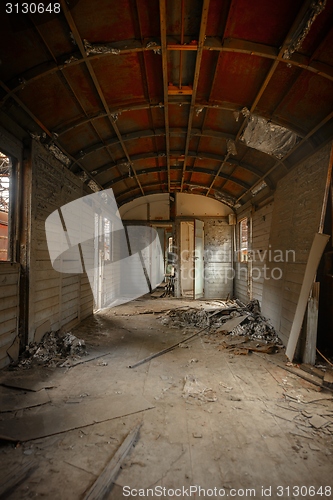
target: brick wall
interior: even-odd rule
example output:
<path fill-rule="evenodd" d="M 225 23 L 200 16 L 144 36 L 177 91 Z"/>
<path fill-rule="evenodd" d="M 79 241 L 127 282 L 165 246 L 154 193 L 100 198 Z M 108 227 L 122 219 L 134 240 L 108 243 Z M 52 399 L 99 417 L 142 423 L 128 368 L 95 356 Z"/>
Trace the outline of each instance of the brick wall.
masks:
<path fill-rule="evenodd" d="M 276 268 L 282 271 L 274 271 L 275 278 L 281 274 L 281 279 L 271 278 L 264 281 L 262 307 L 263 314 L 270 318 L 285 345 L 288 340 L 304 275 L 305 268 L 311 245 L 315 234 L 319 229 L 323 201 L 328 169 L 331 146 L 330 143 L 314 155 L 296 167 L 282 179 L 278 183 L 275 195 L 269 244 L 271 249 L 271 259 L 266 259 L 266 264 L 270 269 L 268 276 Z M 276 261 L 278 256 L 283 258 L 282 262 Z"/>

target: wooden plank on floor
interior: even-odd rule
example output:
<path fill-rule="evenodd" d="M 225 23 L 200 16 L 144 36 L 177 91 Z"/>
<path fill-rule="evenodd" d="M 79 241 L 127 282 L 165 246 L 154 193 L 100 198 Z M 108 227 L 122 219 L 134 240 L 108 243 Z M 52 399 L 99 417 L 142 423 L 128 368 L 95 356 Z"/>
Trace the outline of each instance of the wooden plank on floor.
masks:
<path fill-rule="evenodd" d="M 101 474 L 97 479 L 84 497 L 84 500 L 101 500 L 107 495 L 120 469 L 122 462 L 131 449 L 137 439 L 141 425 L 137 425 L 127 436 L 120 447 L 110 461 Z"/>
<path fill-rule="evenodd" d="M 81 402 L 77 405 L 64 405 L 60 407 L 43 408 L 38 413 L 29 415 L 25 414 L 23 417 L 3 419 L 0 423 L 0 439 L 17 442 L 19 441 L 23 442 L 91 425 L 95 423 L 105 421 L 139 412 L 155 407 L 142 397 L 134 395 L 109 395 L 108 397 L 96 398 L 90 398 Z"/>
<path fill-rule="evenodd" d="M 0 387 L 0 413 L 3 412 L 15 411 L 26 408 L 43 405 L 50 402 L 50 400 L 46 390 L 44 389 L 37 392 L 27 392 L 19 391 L 12 389 L 7 389 L 4 387 Z"/>
<path fill-rule="evenodd" d="M 11 468 L 8 472 L 6 478 L 4 482 L 0 487 L 0 498 L 8 498 L 8 496 L 15 487 L 19 485 L 37 466 L 36 462 L 34 460 L 30 460 L 24 464 L 18 464 Z"/>

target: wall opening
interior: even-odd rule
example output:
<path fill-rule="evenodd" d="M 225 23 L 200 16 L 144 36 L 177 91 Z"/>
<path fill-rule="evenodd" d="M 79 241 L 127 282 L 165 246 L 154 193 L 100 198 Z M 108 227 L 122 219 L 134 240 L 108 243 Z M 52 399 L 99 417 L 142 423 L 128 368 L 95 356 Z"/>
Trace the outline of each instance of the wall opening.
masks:
<path fill-rule="evenodd" d="M 10 260 L 10 235 L 11 231 L 10 222 L 11 200 L 12 176 L 12 166 L 10 158 L 0 151 L 0 261 L 6 261 Z"/>
<path fill-rule="evenodd" d="M 248 218 L 243 218 L 239 223 L 239 261 L 242 262 L 247 262 L 248 260 L 248 251 L 249 241 L 248 237 L 249 233 L 248 228 Z"/>

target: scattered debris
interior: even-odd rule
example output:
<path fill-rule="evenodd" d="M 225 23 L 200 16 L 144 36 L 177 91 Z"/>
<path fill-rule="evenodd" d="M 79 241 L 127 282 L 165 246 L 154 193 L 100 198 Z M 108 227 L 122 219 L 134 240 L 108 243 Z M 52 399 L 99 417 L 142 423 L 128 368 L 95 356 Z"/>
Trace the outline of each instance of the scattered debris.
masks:
<path fill-rule="evenodd" d="M 162 324 L 176 328 L 188 326 L 190 325 L 198 327 L 207 327 L 210 325 L 208 312 L 204 309 L 200 309 L 188 307 L 190 308 L 186 308 L 174 309 L 167 311 L 161 320 Z"/>
<path fill-rule="evenodd" d="M 102 361 L 97 362 L 97 366 L 108 366 L 108 363 L 106 361 L 100 360 Z"/>
<path fill-rule="evenodd" d="M 190 397 L 200 401 L 205 402 L 213 402 L 217 401 L 216 393 L 210 388 L 208 388 L 202 383 L 197 380 L 193 375 L 190 374 L 185 376 L 185 382 L 183 390 L 183 396 L 187 401 Z"/>
<path fill-rule="evenodd" d="M 245 336 L 251 339 L 257 339 L 274 344 L 282 345 L 273 327 L 266 318 L 261 315 L 259 302 L 254 300 L 245 305 L 238 301 L 230 301 L 223 307 L 213 309 L 187 307 L 189 308 L 181 308 L 168 311 L 161 317 L 161 323 L 173 328 L 194 327 L 206 327 L 210 333 L 227 333 L 237 336 Z"/>
<path fill-rule="evenodd" d="M 311 425 L 317 429 L 328 425 L 331 423 L 326 419 L 324 418 L 319 415 L 314 415 L 309 421 Z"/>
<path fill-rule="evenodd" d="M 26 348 L 22 355 L 18 367 L 29 368 L 35 365 L 42 365 L 51 367 L 64 366 L 64 362 L 69 359 L 76 359 L 87 354 L 86 348 L 84 340 L 78 338 L 74 335 L 70 333 L 62 334 L 59 332 L 49 332 L 44 335 L 40 343 L 30 343 Z"/>

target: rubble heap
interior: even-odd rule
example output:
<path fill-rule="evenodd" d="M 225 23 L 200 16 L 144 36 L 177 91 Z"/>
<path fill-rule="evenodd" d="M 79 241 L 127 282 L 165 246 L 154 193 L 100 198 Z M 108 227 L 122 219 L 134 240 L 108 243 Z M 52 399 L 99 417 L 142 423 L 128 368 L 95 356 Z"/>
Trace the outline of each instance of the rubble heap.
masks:
<path fill-rule="evenodd" d="M 87 354 L 86 348 L 84 340 L 78 338 L 74 335 L 70 333 L 60 334 L 60 332 L 50 332 L 45 334 L 40 343 L 30 343 L 22 354 L 19 366 L 26 368 L 30 368 L 34 365 L 42 365 L 51 367 L 62 366 L 69 358 L 73 359 Z"/>
<path fill-rule="evenodd" d="M 281 342 L 274 328 L 265 317 L 261 315 L 260 306 L 258 300 L 252 300 L 244 307 L 242 307 L 242 312 L 247 315 L 246 319 L 242 323 L 237 326 L 231 331 L 231 335 L 239 335 L 237 336 L 245 335 L 251 339 L 257 339 L 272 343 L 280 344 Z"/>
<path fill-rule="evenodd" d="M 184 327 L 193 326 L 200 328 L 204 328 L 210 325 L 210 319 L 209 314 L 206 310 L 194 308 L 190 307 L 191 308 L 182 308 L 171 310 L 165 313 L 161 320 L 163 324 L 175 328 L 180 328 Z"/>
<path fill-rule="evenodd" d="M 271 343 L 279 344 L 281 343 L 274 328 L 266 318 L 261 314 L 260 305 L 258 300 L 252 300 L 246 306 L 237 300 L 235 301 L 229 301 L 225 307 L 212 309 L 208 309 L 203 306 L 199 308 L 190 307 L 171 310 L 164 314 L 161 319 L 163 324 L 173 328 L 195 327 L 200 329 L 207 328 L 207 331 L 240 336 L 244 335 L 251 339 L 259 339 Z M 238 317 L 241 319 L 241 323 L 229 330 L 228 327 L 228 321 Z"/>

